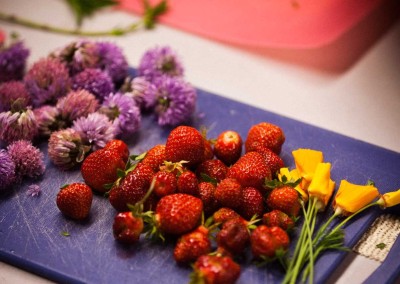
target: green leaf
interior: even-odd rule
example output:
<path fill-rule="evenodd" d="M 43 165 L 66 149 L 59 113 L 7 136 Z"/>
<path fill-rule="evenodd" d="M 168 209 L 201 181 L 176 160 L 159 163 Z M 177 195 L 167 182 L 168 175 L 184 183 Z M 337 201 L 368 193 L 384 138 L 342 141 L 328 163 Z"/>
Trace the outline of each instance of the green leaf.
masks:
<path fill-rule="evenodd" d="M 118 4 L 118 1 L 114 0 L 66 0 L 66 2 L 70 7 L 75 16 L 77 26 L 80 27 L 82 23 L 84 18 L 92 15 L 99 10 L 106 7 L 111 6 Z"/>
<path fill-rule="evenodd" d="M 154 27 L 157 17 L 161 15 L 166 12 L 168 8 L 167 5 L 167 1 L 163 0 L 159 3 L 153 7 L 151 6 L 147 0 L 143 0 L 145 12 L 144 10 L 144 22 L 145 28 L 150 29 Z"/>
<path fill-rule="evenodd" d="M 381 249 L 381 250 L 385 248 L 386 246 L 386 244 L 384 243 L 380 243 L 376 245 L 376 248 Z"/>
<path fill-rule="evenodd" d="M 214 178 L 213 178 L 208 175 L 204 173 L 200 173 L 201 179 L 202 181 L 211 183 L 212 184 L 215 186 L 217 185 L 218 181 Z"/>

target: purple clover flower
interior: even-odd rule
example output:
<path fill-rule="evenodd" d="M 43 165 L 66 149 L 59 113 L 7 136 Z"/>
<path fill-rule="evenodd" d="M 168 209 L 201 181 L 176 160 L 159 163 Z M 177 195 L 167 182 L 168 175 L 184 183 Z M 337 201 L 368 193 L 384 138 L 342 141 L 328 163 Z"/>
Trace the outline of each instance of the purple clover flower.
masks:
<path fill-rule="evenodd" d="M 120 93 L 110 94 L 104 101 L 101 108 L 100 107 L 100 112 L 106 115 L 113 123 L 116 128 L 116 135 L 122 135 L 126 136 L 137 132 L 140 127 L 141 121 L 141 115 L 140 110 L 137 106 L 133 98 L 124 95 Z"/>
<path fill-rule="evenodd" d="M 140 77 L 131 78 L 127 78 L 122 88 L 122 90 L 126 96 L 132 97 L 135 101 L 137 106 L 141 109 L 146 109 L 145 104 L 145 99 L 143 99 L 147 96 L 154 96 L 155 92 L 157 91 L 154 85 L 150 82 L 144 77 L 142 76 L 138 76 Z"/>
<path fill-rule="evenodd" d="M 32 97 L 33 105 L 36 107 L 46 104 L 50 104 L 54 105 L 58 99 L 66 95 L 70 88 L 70 79 L 68 71 L 65 65 L 58 60 L 53 58 L 45 58 L 36 62 L 28 71 L 24 79 L 26 87 Z"/>
<path fill-rule="evenodd" d="M 29 107 L 24 111 L 14 113 L 10 111 L 0 113 L 0 141 L 3 141 L 8 144 L 14 141 L 21 140 L 32 140 L 38 133 L 38 127 L 36 119 L 34 113 Z"/>
<path fill-rule="evenodd" d="M 40 195 L 41 191 L 41 190 L 40 186 L 36 184 L 33 184 L 29 186 L 27 191 L 27 195 L 33 197 L 38 197 Z"/>
<path fill-rule="evenodd" d="M 64 122 L 59 119 L 60 114 L 59 111 L 56 106 L 44 105 L 40 107 L 33 110 L 37 123 L 39 132 L 39 136 L 40 135 L 44 137 L 49 137 L 51 134 L 53 132 L 60 129 L 65 128 Z"/>
<path fill-rule="evenodd" d="M 116 133 L 116 129 L 113 123 L 109 119 L 106 115 L 97 112 L 89 114 L 87 117 L 82 117 L 74 121 L 72 128 L 79 133 L 81 137 L 84 144 L 92 147 L 92 151 L 105 147 L 106 143 L 115 138 Z"/>
<path fill-rule="evenodd" d="M 93 94 L 101 101 L 107 96 L 114 91 L 114 85 L 111 78 L 108 73 L 103 71 L 99 69 L 87 68 L 73 77 L 72 82 L 72 90 L 81 90 L 83 89 L 88 91 Z"/>
<path fill-rule="evenodd" d="M 102 70 L 106 71 L 110 76 L 113 82 L 117 85 L 121 84 L 124 80 L 128 74 L 128 64 L 127 60 L 122 51 L 122 49 L 113 43 L 109 42 L 98 42 L 97 44 L 99 55 L 99 61 L 97 66 Z"/>
<path fill-rule="evenodd" d="M 48 147 L 48 151 L 49 157 L 53 164 L 63 170 L 67 170 L 71 169 L 82 162 L 86 154 L 90 149 L 90 147 L 83 145 L 82 140 L 78 132 L 71 128 L 60 130 L 52 133 L 49 139 Z"/>
<path fill-rule="evenodd" d="M 154 84 L 157 90 L 157 92 L 152 96 L 145 97 L 146 105 L 149 107 L 153 107 L 158 119 L 158 124 L 163 126 L 168 125 L 174 126 L 182 123 L 188 120 L 194 112 L 195 110 L 197 95 L 195 89 L 188 83 L 179 78 L 163 76 L 155 79 Z"/>
<path fill-rule="evenodd" d="M 31 103 L 30 96 L 27 91 L 23 82 L 19 81 L 9 81 L 0 84 L 0 112 L 12 110 L 15 111 L 20 111 L 26 108 Z"/>
<path fill-rule="evenodd" d="M 14 80 L 21 80 L 23 77 L 25 71 L 27 59 L 30 53 L 28 49 L 24 46 L 23 42 L 20 41 L 12 43 L 9 47 L 0 44 L 0 82 L 4 82 Z"/>
<path fill-rule="evenodd" d="M 139 76 L 144 76 L 148 80 L 152 82 L 154 78 L 158 77 L 162 75 L 166 75 L 170 77 L 183 77 L 184 73 L 184 69 L 182 64 L 176 53 L 168 46 L 162 47 L 157 47 L 150 49 L 144 53 L 141 59 L 139 64 L 138 71 Z"/>
<path fill-rule="evenodd" d="M 7 148 L 8 153 L 15 164 L 15 169 L 17 180 L 20 181 L 25 177 L 33 178 L 37 178 L 42 175 L 43 175 L 45 170 L 44 157 L 43 153 L 37 148 L 33 146 L 31 142 L 26 140 L 19 140 L 10 144 Z"/>
<path fill-rule="evenodd" d="M 11 187 L 14 182 L 16 178 L 15 171 L 15 164 L 8 152 L 4 149 L 0 149 L 0 181 L 1 179 L 0 186 L 0 193 L 5 190 L 6 190 Z"/>
<path fill-rule="evenodd" d="M 60 119 L 62 119 L 69 128 L 73 121 L 81 117 L 85 117 L 94 112 L 98 109 L 99 103 L 95 96 L 91 93 L 85 90 L 79 90 L 75 91 L 71 91 L 64 97 L 59 100 L 56 106 L 58 110 L 60 115 Z"/>

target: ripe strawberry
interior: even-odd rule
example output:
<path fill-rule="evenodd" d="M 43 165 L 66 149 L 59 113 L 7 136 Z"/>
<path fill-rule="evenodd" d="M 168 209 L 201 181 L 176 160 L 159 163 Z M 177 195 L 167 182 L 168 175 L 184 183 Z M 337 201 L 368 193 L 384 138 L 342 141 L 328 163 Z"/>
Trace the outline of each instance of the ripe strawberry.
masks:
<path fill-rule="evenodd" d="M 104 148 L 109 150 L 113 150 L 117 151 L 120 155 L 120 156 L 125 163 L 128 161 L 129 157 L 129 149 L 127 145 L 124 141 L 116 139 L 113 139 L 106 144 Z"/>
<path fill-rule="evenodd" d="M 114 219 L 113 226 L 112 226 L 114 238 L 118 241 L 125 244 L 132 244 L 136 243 L 139 239 L 144 227 L 143 219 L 141 217 L 135 216 L 132 212 L 128 211 L 126 212 L 121 212 L 116 215 Z"/>
<path fill-rule="evenodd" d="M 158 171 L 153 177 L 155 181 L 154 188 L 154 192 L 156 196 L 160 198 L 167 195 L 175 193 L 177 189 L 177 181 L 176 177 L 173 173 L 164 171 Z"/>
<path fill-rule="evenodd" d="M 207 254 L 211 252 L 211 242 L 209 238 L 209 229 L 201 224 L 199 227 L 192 231 L 182 235 L 178 240 L 175 246 L 173 254 L 175 261 L 180 264 L 189 264 L 197 260 L 197 258 L 203 255 Z"/>
<path fill-rule="evenodd" d="M 214 145 L 214 155 L 228 166 L 233 164 L 240 158 L 242 151 L 242 147 L 243 143 L 240 134 L 236 132 L 231 130 L 227 130 L 219 134 Z"/>
<path fill-rule="evenodd" d="M 250 232 L 247 226 L 247 222 L 240 217 L 238 218 L 233 218 L 228 220 L 222 224 L 222 229 L 216 234 L 216 240 L 218 247 L 222 247 L 233 255 L 237 255 L 241 254 L 250 242 Z"/>
<path fill-rule="evenodd" d="M 204 139 L 200 132 L 194 128 L 189 126 L 179 126 L 171 131 L 167 139 L 165 151 L 166 156 L 166 160 L 172 162 L 179 162 L 183 160 L 188 161 L 187 166 L 189 168 L 194 168 L 203 161 L 204 157 Z"/>
<path fill-rule="evenodd" d="M 196 176 L 192 171 L 188 170 L 186 170 L 178 176 L 177 181 L 177 191 L 180 193 L 184 193 L 189 194 L 194 196 L 198 196 L 199 195 L 198 186 L 198 181 Z"/>
<path fill-rule="evenodd" d="M 240 267 L 237 263 L 233 261 L 231 257 L 218 255 L 203 255 L 198 258 L 194 265 L 194 271 L 191 275 L 191 279 L 190 283 L 224 284 L 231 284 L 235 283 L 240 276 L 241 271 Z"/>
<path fill-rule="evenodd" d="M 214 222 L 219 223 L 223 223 L 229 220 L 229 219 L 241 217 L 237 212 L 230 208 L 226 207 L 223 207 L 214 212 L 213 216 L 214 220 Z"/>
<path fill-rule="evenodd" d="M 279 154 L 281 150 L 282 145 L 285 141 L 285 136 L 283 131 L 280 127 L 270 123 L 265 122 L 261 122 L 261 123 L 254 125 L 249 129 L 245 143 L 246 152 L 255 151 L 258 146 L 261 146 L 269 148 L 277 154 Z"/>
<path fill-rule="evenodd" d="M 291 218 L 285 213 L 279 210 L 273 210 L 270 212 L 268 212 L 263 215 L 262 220 L 263 224 L 269 227 L 277 226 L 287 231 L 293 228 L 295 224 L 294 220 Z"/>
<path fill-rule="evenodd" d="M 125 163 L 118 152 L 114 150 L 101 149 L 91 153 L 83 162 L 81 168 L 81 173 L 84 180 L 86 184 L 96 191 L 100 193 L 104 193 L 108 190 L 107 185 L 114 183 L 118 179 L 118 175 L 117 173 L 118 169 L 123 170 L 125 169 Z"/>
<path fill-rule="evenodd" d="M 264 211 L 264 199 L 260 191 L 252 187 L 247 187 L 242 190 L 242 202 L 241 206 L 240 211 L 241 216 L 247 220 L 250 220 L 253 216 L 257 215 L 255 216 L 261 217 Z"/>
<path fill-rule="evenodd" d="M 281 168 L 285 167 L 285 166 L 284 162 L 280 156 L 268 148 L 266 147 L 260 146 L 256 146 L 255 149 L 256 152 L 260 153 L 263 157 L 267 165 L 270 169 L 271 170 L 272 178 L 275 178 L 277 173 L 278 173 Z"/>
<path fill-rule="evenodd" d="M 139 163 L 135 169 L 127 174 L 126 176 L 118 186 L 114 186 L 110 191 L 109 198 L 110 203 L 116 210 L 121 212 L 128 211 L 128 208 L 127 204 L 134 204 L 141 200 L 149 189 L 154 173 L 151 167 L 143 163 Z M 151 197 L 150 197 L 147 202 L 148 205 L 151 201 Z"/>
<path fill-rule="evenodd" d="M 301 206 L 299 200 L 299 194 L 296 189 L 288 185 L 284 185 L 279 187 L 275 188 L 271 191 L 266 199 L 266 203 L 270 210 L 274 210 L 276 209 L 281 211 L 285 213 L 290 216 L 298 216 Z"/>
<path fill-rule="evenodd" d="M 238 161 L 229 168 L 227 175 L 228 178 L 233 178 L 237 180 L 243 187 L 253 187 L 262 191 L 265 179 L 271 180 L 271 172 L 269 168 L 266 164 L 264 158 L 259 153 L 255 152 L 248 152 L 241 157 Z"/>
<path fill-rule="evenodd" d="M 151 167 L 155 173 L 156 172 L 159 171 L 160 168 L 163 164 L 166 159 L 165 152 L 165 145 L 159 144 L 158 144 L 149 149 L 146 154 L 141 163 L 145 164 Z"/>
<path fill-rule="evenodd" d="M 93 196 L 92 190 L 86 184 L 80 183 L 74 183 L 63 186 L 57 195 L 56 200 L 56 204 L 59 209 L 64 215 L 73 219 L 80 220 L 85 219 L 89 214 L 91 208 Z"/>
<path fill-rule="evenodd" d="M 207 160 L 203 162 L 198 166 L 196 170 L 196 174 L 199 180 L 203 180 L 204 175 L 205 175 L 210 178 L 215 180 L 217 183 L 224 179 L 226 176 L 228 169 L 228 168 L 221 160 L 215 159 L 211 159 L 213 160 Z"/>
<path fill-rule="evenodd" d="M 231 208 L 235 210 L 240 208 L 242 203 L 242 187 L 241 185 L 236 179 L 232 178 L 225 178 L 218 184 L 215 190 L 214 194 L 215 198 L 217 201 L 221 206 Z"/>
<path fill-rule="evenodd" d="M 181 235 L 194 229 L 200 223 L 203 208 L 202 201 L 198 198 L 191 195 L 180 193 L 174 193 L 176 194 L 167 195 L 160 199 L 157 205 L 154 218 L 157 229 L 162 233 L 174 235 Z"/>
<path fill-rule="evenodd" d="M 215 190 L 215 185 L 209 182 L 200 182 L 198 186 L 198 190 L 199 196 L 203 203 L 203 210 L 205 215 L 208 216 L 214 212 L 217 208 L 218 207 L 218 203 L 214 196 Z"/>
<path fill-rule="evenodd" d="M 260 225 L 252 231 L 250 239 L 251 246 L 251 250 L 253 255 L 256 259 L 271 258 L 277 256 L 277 250 L 287 250 L 290 242 L 289 237 L 285 230 L 279 227 L 268 227 L 264 225 Z"/>

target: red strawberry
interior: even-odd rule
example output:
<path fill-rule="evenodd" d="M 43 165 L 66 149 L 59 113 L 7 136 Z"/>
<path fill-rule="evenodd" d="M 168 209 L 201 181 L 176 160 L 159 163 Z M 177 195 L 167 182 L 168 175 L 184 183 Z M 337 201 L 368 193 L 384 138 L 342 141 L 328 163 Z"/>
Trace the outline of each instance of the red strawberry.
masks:
<path fill-rule="evenodd" d="M 271 178 L 271 172 L 264 159 L 259 153 L 255 152 L 248 152 L 241 157 L 238 161 L 229 168 L 227 175 L 228 178 L 233 178 L 237 180 L 243 187 L 254 187 L 262 191 L 265 179 L 270 180 Z"/>
<path fill-rule="evenodd" d="M 231 130 L 227 130 L 219 134 L 214 145 L 214 152 L 215 156 L 227 165 L 231 165 L 237 161 L 240 157 L 242 152 L 242 146 L 243 144 L 241 136 L 236 132 Z"/>
<path fill-rule="evenodd" d="M 298 216 L 301 206 L 299 200 L 299 194 L 296 189 L 288 185 L 284 185 L 279 187 L 272 189 L 266 200 L 266 203 L 270 210 L 276 209 L 281 211 L 285 213 L 290 216 Z"/>
<path fill-rule="evenodd" d="M 250 240 L 251 244 L 251 250 L 253 255 L 256 259 L 271 258 L 276 256 L 278 250 L 287 250 L 290 241 L 288 235 L 285 230 L 279 227 L 268 227 L 264 225 L 260 225 L 255 229 L 253 230 L 251 236 Z"/>
<path fill-rule="evenodd" d="M 180 193 L 184 193 L 192 195 L 197 196 L 199 195 L 198 186 L 198 181 L 196 176 L 192 171 L 188 170 L 186 170 L 178 176 L 177 181 L 177 191 Z"/>
<path fill-rule="evenodd" d="M 160 199 L 157 205 L 155 213 L 155 225 L 159 231 L 162 233 L 174 235 L 181 235 L 194 229 L 200 223 L 203 208 L 202 201 L 198 198 L 191 195 L 180 193 L 174 193 L 176 194 L 167 195 Z"/>
<path fill-rule="evenodd" d="M 145 164 L 151 167 L 155 173 L 156 172 L 159 171 L 160 168 L 163 164 L 166 159 L 165 152 L 165 145 L 159 144 L 154 146 L 150 149 L 147 152 L 141 163 Z"/>
<path fill-rule="evenodd" d="M 183 160 L 188 161 L 187 166 L 189 168 L 193 168 L 202 162 L 204 157 L 204 139 L 200 132 L 194 128 L 189 126 L 179 126 L 171 131 L 167 139 L 165 151 L 166 156 L 166 160 L 172 162 L 179 162 Z"/>
<path fill-rule="evenodd" d="M 116 210 L 121 212 L 129 210 L 127 204 L 135 204 L 143 198 L 150 187 L 151 181 L 153 177 L 154 173 L 151 167 L 145 164 L 139 163 L 133 171 L 129 172 L 119 185 L 112 188 L 109 195 L 109 200 L 111 204 Z M 147 201 L 148 203 L 151 202 L 151 196 Z"/>
<path fill-rule="evenodd" d="M 192 231 L 181 236 L 178 240 L 175 246 L 173 254 L 175 261 L 180 264 L 188 264 L 197 260 L 197 258 L 203 255 L 207 254 L 211 252 L 211 242 L 209 238 L 209 229 L 201 224 L 199 227 Z"/>
<path fill-rule="evenodd" d="M 255 151 L 261 154 L 265 160 L 266 164 L 270 168 L 271 172 L 273 178 L 275 178 L 277 173 L 281 168 L 285 167 L 285 165 L 281 157 L 270 149 L 262 146 L 257 146 L 256 148 L 255 146 Z"/>
<path fill-rule="evenodd" d="M 207 216 L 211 214 L 215 211 L 218 206 L 218 202 L 216 200 L 214 195 L 215 191 L 215 185 L 211 183 L 207 182 L 200 182 L 198 186 L 198 190 L 199 196 L 203 203 L 203 210 L 205 214 Z"/>
<path fill-rule="evenodd" d="M 293 228 L 295 224 L 294 220 L 291 218 L 285 213 L 279 210 L 273 210 L 273 211 L 265 213 L 262 218 L 263 224 L 269 227 L 277 226 L 285 230 L 289 230 Z"/>
<path fill-rule="evenodd" d="M 217 159 L 212 159 L 214 160 L 207 160 L 203 162 L 198 166 L 196 170 L 196 174 L 199 180 L 204 180 L 204 175 L 218 182 L 225 178 L 228 170 L 228 168 L 222 161 Z"/>
<path fill-rule="evenodd" d="M 270 123 L 265 122 L 261 122 L 261 123 L 254 125 L 249 129 L 245 143 L 246 152 L 256 151 L 256 148 L 260 146 L 269 148 L 277 154 L 279 154 L 282 146 L 285 141 L 285 136 L 283 131 L 280 127 Z"/>
<path fill-rule="evenodd" d="M 101 149 L 91 153 L 83 162 L 81 168 L 81 173 L 84 180 L 86 184 L 96 191 L 100 193 L 104 193 L 108 190 L 107 186 L 113 183 L 119 178 L 117 173 L 118 169 L 123 170 L 125 169 L 125 163 L 118 152 L 114 150 Z"/>
<path fill-rule="evenodd" d="M 228 256 L 214 255 L 203 255 L 198 258 L 194 265 L 194 271 L 191 275 L 191 279 L 190 283 L 224 284 L 231 284 L 235 283 L 240 276 L 241 271 L 240 266 L 229 257 Z"/>
<path fill-rule="evenodd" d="M 214 222 L 219 223 L 223 223 L 229 220 L 229 219 L 241 217 L 237 212 L 230 208 L 226 207 L 223 207 L 214 212 L 213 216 L 214 220 Z"/>
<path fill-rule="evenodd" d="M 167 195 L 175 193 L 177 189 L 177 181 L 176 177 L 173 173 L 164 171 L 159 171 L 153 177 L 155 181 L 154 189 L 154 193 L 160 198 Z"/>
<path fill-rule="evenodd" d="M 128 161 L 129 157 L 129 149 L 127 145 L 124 141 L 116 139 L 112 139 L 114 140 L 109 141 L 104 148 L 110 150 L 114 150 L 118 152 L 125 163 Z"/>
<path fill-rule="evenodd" d="M 68 185 L 63 186 L 57 195 L 56 202 L 58 208 L 64 215 L 73 219 L 80 220 L 85 219 L 89 214 L 91 207 L 93 196 L 92 190 L 86 184 L 80 183 L 73 183 Z"/>
<path fill-rule="evenodd" d="M 123 212 L 119 213 L 115 216 L 112 229 L 113 229 L 113 234 L 115 239 L 120 242 L 126 244 L 132 244 L 136 243 L 139 239 L 144 227 L 143 218 L 136 216 L 131 212 Z"/>
<path fill-rule="evenodd" d="M 240 217 L 238 218 L 234 218 L 230 219 L 222 224 L 221 230 L 217 233 L 216 237 L 217 245 L 223 248 L 232 254 L 235 255 L 241 254 L 249 243 L 250 241 L 250 235 L 249 230 L 247 226 L 247 222 Z"/>
<path fill-rule="evenodd" d="M 235 210 L 240 208 L 242 203 L 242 187 L 241 185 L 236 179 L 232 178 L 225 178 L 218 184 L 215 190 L 214 196 L 217 201 L 221 206 L 231 208 Z"/>
<path fill-rule="evenodd" d="M 264 199 L 260 191 L 252 187 L 247 187 L 242 190 L 242 202 L 241 206 L 240 211 L 241 216 L 247 220 L 250 220 L 253 216 L 257 215 L 255 216 L 261 217 L 264 211 Z"/>

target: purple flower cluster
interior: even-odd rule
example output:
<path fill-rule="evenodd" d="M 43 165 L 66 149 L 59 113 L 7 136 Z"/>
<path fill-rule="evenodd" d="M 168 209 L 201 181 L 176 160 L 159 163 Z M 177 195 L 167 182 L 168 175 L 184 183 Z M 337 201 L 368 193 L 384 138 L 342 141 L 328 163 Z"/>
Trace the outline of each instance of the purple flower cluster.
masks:
<path fill-rule="evenodd" d="M 5 46 L 0 43 L 0 82 L 5 82 L 13 80 L 20 80 L 23 78 L 26 66 L 28 56 L 30 52 L 24 45 L 23 41 L 15 41 L 9 46 Z"/>

